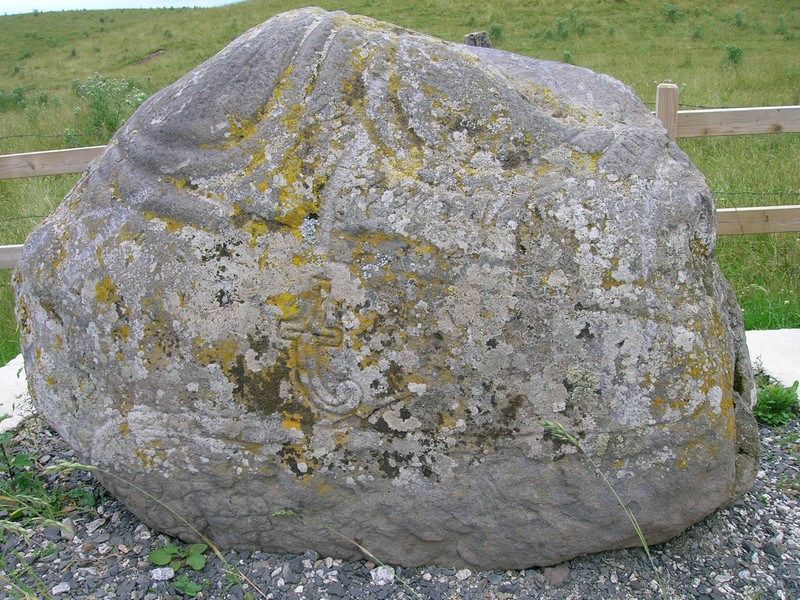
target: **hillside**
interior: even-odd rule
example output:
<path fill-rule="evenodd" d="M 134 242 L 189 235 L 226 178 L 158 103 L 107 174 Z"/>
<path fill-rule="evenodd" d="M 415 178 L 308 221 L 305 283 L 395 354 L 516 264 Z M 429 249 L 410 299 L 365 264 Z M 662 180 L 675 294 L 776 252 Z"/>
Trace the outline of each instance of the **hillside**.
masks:
<path fill-rule="evenodd" d="M 460 43 L 465 32 L 488 30 L 496 48 L 547 59 L 571 62 L 621 79 L 652 105 L 657 83 L 668 79 L 681 85 L 681 103 L 686 108 L 800 104 L 800 5 L 794 0 L 735 2 L 716 0 L 697 5 L 686 2 L 658 3 L 612 0 L 566 3 L 555 0 L 499 0 L 494 2 L 431 0 L 423 3 L 404 0 L 318 1 L 318 6 L 363 14 Z M 0 154 L 105 143 L 118 117 L 125 118 L 143 98 L 171 83 L 251 27 L 282 10 L 306 5 L 295 1 L 253 0 L 210 9 L 108 10 L 0 16 Z M 680 142 L 708 178 L 721 206 L 800 204 L 800 138 L 795 134 L 684 140 Z M 719 261 L 737 291 L 749 328 L 800 327 L 800 233 L 720 239 Z M 0 182 L 0 244 L 21 243 L 32 226 L 61 200 L 78 176 L 63 176 Z M 0 364 L 11 358 L 16 349 L 8 271 L 0 274 Z M 120 115 L 106 115 L 90 101 L 112 97 L 118 101 Z"/>

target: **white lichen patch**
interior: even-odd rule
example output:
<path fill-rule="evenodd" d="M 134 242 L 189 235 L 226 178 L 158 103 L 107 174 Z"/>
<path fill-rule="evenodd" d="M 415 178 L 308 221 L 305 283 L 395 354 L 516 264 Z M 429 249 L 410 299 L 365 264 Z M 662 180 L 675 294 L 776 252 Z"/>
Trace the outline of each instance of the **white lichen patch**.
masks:
<path fill-rule="evenodd" d="M 410 382 L 408 385 L 408 388 L 411 393 L 421 396 L 425 394 L 427 390 L 427 384 L 423 383 Z"/>

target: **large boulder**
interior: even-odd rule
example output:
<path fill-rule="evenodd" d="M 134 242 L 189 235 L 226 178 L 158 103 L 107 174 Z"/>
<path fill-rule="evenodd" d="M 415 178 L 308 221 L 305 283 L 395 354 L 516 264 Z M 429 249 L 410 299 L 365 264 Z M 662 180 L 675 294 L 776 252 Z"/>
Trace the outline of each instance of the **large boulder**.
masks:
<path fill-rule="evenodd" d="M 629 88 L 614 79 L 577 67 L 446 42 L 362 17 L 309 9 L 277 15 L 142 105 L 60 206 L 29 238 L 15 278 L 25 360 L 37 408 L 85 460 L 102 468 L 101 481 L 147 524 L 192 541 L 198 534 L 133 485 L 157 498 L 220 546 L 355 557 L 355 540 L 386 562 L 503 569 L 552 564 L 582 554 L 639 543 L 626 515 L 583 453 L 545 432 L 539 420 L 558 421 L 574 435 L 628 503 L 651 544 L 667 540 L 745 491 L 754 479 L 758 443 L 750 409 L 754 390 L 739 309 L 715 261 L 715 205 L 703 177 Z M 287 507 L 304 519 L 275 515 Z"/>

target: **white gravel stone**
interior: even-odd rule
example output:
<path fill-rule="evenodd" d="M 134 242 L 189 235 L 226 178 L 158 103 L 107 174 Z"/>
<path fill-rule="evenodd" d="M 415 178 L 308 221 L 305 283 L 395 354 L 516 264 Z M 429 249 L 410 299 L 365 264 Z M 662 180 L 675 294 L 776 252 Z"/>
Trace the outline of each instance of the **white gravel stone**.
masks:
<path fill-rule="evenodd" d="M 170 567 L 160 567 L 152 570 L 151 573 L 151 578 L 155 581 L 167 581 L 172 579 L 175 574 L 174 570 Z"/>
<path fill-rule="evenodd" d="M 58 584 L 51 589 L 51 594 L 55 596 L 69 592 L 71 588 L 69 584 L 64 582 Z"/>
<path fill-rule="evenodd" d="M 391 584 L 395 578 L 395 569 L 386 565 L 381 565 L 369 572 L 373 583 L 380 586 Z"/>

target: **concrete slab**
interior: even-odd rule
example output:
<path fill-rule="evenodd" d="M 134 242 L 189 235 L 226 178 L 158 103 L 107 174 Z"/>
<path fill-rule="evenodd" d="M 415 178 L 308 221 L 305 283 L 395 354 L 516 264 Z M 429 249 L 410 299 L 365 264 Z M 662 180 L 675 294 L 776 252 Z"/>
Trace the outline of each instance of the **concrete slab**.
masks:
<path fill-rule="evenodd" d="M 771 376 L 788 387 L 800 379 L 800 329 L 777 330 L 751 331 L 746 333 L 748 346 L 753 364 L 759 364 Z M 6 365 L 0 368 L 0 415 L 9 414 L 12 418 L 0 421 L 0 432 L 13 429 L 26 417 L 35 411 L 28 393 L 22 357 L 20 354 Z"/>
<path fill-rule="evenodd" d="M 34 412 L 33 406 L 29 396 L 22 355 L 18 355 L 4 366 L 0 368 L 0 416 L 9 414 L 11 418 L 0 421 L 0 432 L 15 428 L 23 419 Z"/>
<path fill-rule="evenodd" d="M 786 386 L 791 386 L 796 381 L 800 381 L 800 329 L 784 329 L 782 330 L 762 330 L 746 332 L 747 342 L 751 360 L 755 366 L 760 364 L 766 373 Z"/>

